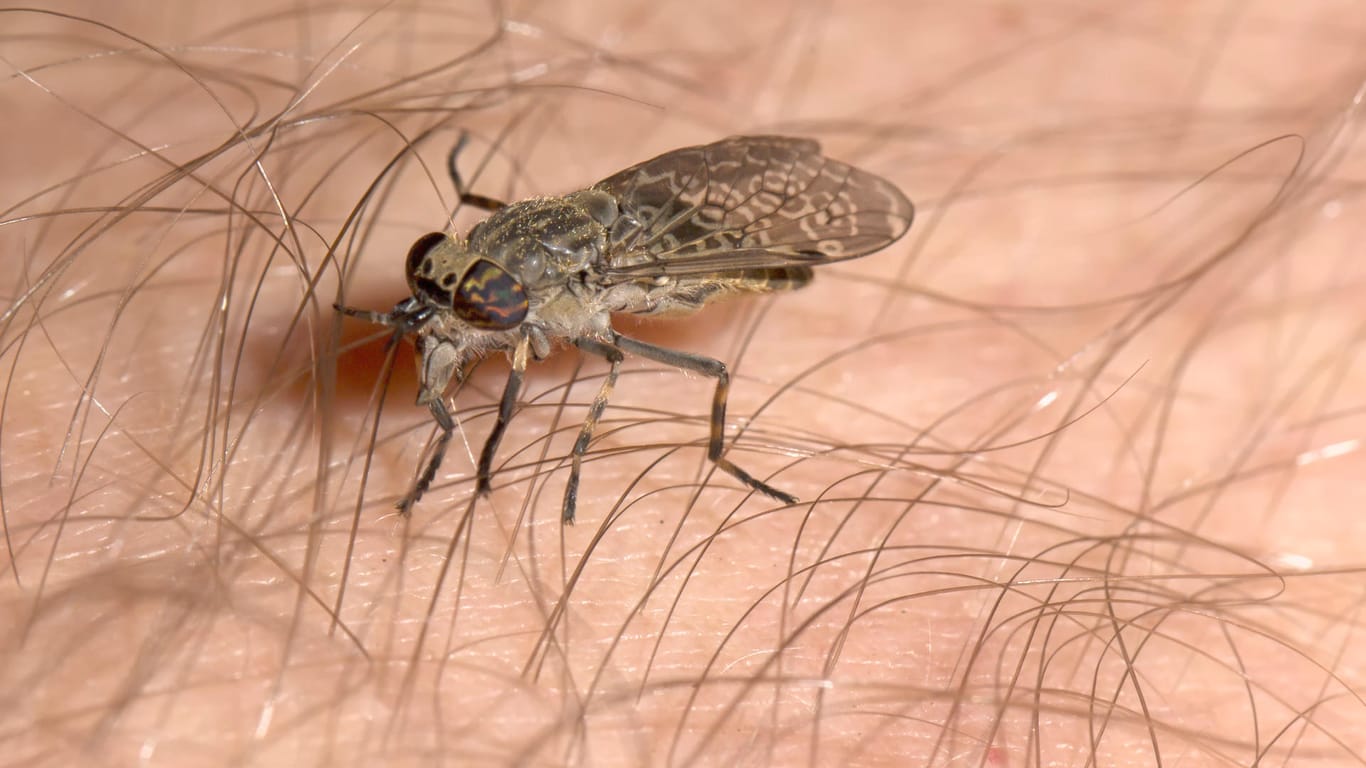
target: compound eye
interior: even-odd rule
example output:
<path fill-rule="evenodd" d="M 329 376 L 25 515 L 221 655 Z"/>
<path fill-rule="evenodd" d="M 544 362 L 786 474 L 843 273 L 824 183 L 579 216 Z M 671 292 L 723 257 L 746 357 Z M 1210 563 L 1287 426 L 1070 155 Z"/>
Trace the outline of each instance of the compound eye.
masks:
<path fill-rule="evenodd" d="M 476 328 L 486 330 L 505 330 L 517 327 L 525 318 L 528 311 L 528 298 L 523 285 L 499 265 L 486 259 L 478 259 L 467 270 L 457 289 L 453 304 L 453 310 L 463 321 Z"/>
<path fill-rule="evenodd" d="M 441 232 L 432 232 L 422 236 L 411 246 L 406 259 L 406 275 L 411 278 L 431 278 L 434 264 L 430 258 L 432 250 L 446 240 L 447 236 Z"/>
<path fill-rule="evenodd" d="M 422 236 L 411 246 L 406 259 L 406 274 L 410 287 L 418 298 L 439 306 L 449 306 L 453 299 L 449 289 L 451 281 L 449 277 L 445 280 L 436 274 L 437 264 L 433 255 L 434 249 L 446 242 L 447 236 L 440 232 L 433 232 Z"/>

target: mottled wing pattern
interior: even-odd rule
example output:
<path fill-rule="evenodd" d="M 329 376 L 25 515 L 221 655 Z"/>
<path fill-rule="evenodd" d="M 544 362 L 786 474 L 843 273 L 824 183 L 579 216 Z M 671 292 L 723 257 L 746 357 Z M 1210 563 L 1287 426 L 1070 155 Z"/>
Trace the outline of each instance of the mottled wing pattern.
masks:
<path fill-rule="evenodd" d="M 861 256 L 885 247 L 906 232 L 913 218 L 913 206 L 891 182 L 822 155 L 817 141 L 770 136 L 733 137 L 712 144 L 675 150 L 617 173 L 593 187 L 615 195 L 622 213 L 612 228 L 602 278 L 609 283 L 662 275 L 697 276 L 761 267 L 820 264 Z"/>

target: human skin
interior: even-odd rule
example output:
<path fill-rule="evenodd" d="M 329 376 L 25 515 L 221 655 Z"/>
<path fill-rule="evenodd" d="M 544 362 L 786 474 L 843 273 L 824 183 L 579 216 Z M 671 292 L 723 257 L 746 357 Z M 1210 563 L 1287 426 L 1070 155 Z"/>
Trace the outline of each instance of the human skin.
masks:
<path fill-rule="evenodd" d="M 795 4 L 583 4 L 546 7 L 231 9 L 205 5 L 155 18 L 78 3 L 66 18 L 19 10 L 0 15 L 5 82 L 0 233 L 6 291 L 0 497 L 7 548 L 0 552 L 0 731 L 14 765 L 386 764 L 1353 765 L 1366 753 L 1361 642 L 1363 373 L 1355 363 L 1363 323 L 1356 137 L 1361 21 L 1338 4 Z M 462 424 L 434 487 L 406 519 L 394 513 L 432 435 L 406 343 L 387 361 L 383 330 L 337 317 L 331 302 L 382 310 L 403 297 L 402 254 L 417 235 L 442 227 L 455 197 L 442 162 L 459 129 L 473 136 L 460 165 L 479 192 L 501 198 L 569 192 L 654 153 L 743 131 L 816 136 L 831 155 L 893 179 L 919 208 L 911 234 L 882 253 L 820 270 L 812 287 L 666 320 L 616 319 L 622 333 L 723 359 L 733 370 L 728 457 L 802 500 L 790 506 L 747 492 L 705 460 L 710 381 L 629 360 L 585 465 L 577 525 L 559 523 L 567 453 L 606 366 L 569 350 L 533 366 L 487 498 L 473 498 L 473 470 L 508 364 L 490 359 L 452 396 Z"/>

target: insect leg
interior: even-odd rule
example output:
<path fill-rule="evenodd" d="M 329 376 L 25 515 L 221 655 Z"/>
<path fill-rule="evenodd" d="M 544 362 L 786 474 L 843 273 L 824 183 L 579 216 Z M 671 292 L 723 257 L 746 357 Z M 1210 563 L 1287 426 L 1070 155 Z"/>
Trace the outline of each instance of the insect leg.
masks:
<path fill-rule="evenodd" d="M 404 516 L 408 515 L 412 507 L 430 487 L 442 462 L 455 427 L 454 420 L 446 404 L 444 395 L 453 376 L 457 375 L 462 362 L 461 353 L 457 346 L 438 337 L 427 335 L 419 340 L 420 355 L 419 370 L 421 385 L 417 399 L 417 405 L 427 405 L 440 430 L 433 452 L 411 491 L 397 502 L 396 506 Z M 396 343 L 400 331 L 396 331 L 391 343 Z"/>
<path fill-rule="evenodd" d="M 441 431 L 431 456 L 421 475 L 413 487 L 412 491 L 399 500 L 395 506 L 404 517 L 409 516 L 412 507 L 425 493 L 430 487 L 443 460 L 454 430 L 454 421 L 443 399 L 439 397 L 430 401 L 429 408 Z"/>
<path fill-rule="evenodd" d="M 572 465 L 565 492 L 562 516 L 562 522 L 566 524 L 574 523 L 582 460 L 591 441 L 592 435 L 612 393 L 624 357 L 621 351 L 612 346 L 582 337 L 574 343 L 581 349 L 601 356 L 609 360 L 610 368 L 591 406 L 572 451 Z"/>
<path fill-rule="evenodd" d="M 489 494 L 493 459 L 505 432 L 521 388 L 526 368 L 530 342 L 529 337 L 524 336 L 515 349 L 510 372 L 501 398 L 495 423 L 482 449 L 478 469 L 476 493 L 480 495 Z"/>
<path fill-rule="evenodd" d="M 458 156 L 468 141 L 468 133 L 462 131 L 454 146 L 448 156 L 448 171 L 462 204 L 468 204 L 487 211 L 493 212 L 505 207 L 506 203 L 490 197 L 470 192 L 466 187 L 458 168 Z"/>
<path fill-rule="evenodd" d="M 657 346 L 616 334 L 614 340 L 617 348 L 624 352 L 637 355 L 664 364 L 715 378 L 717 383 L 712 405 L 708 457 L 719 467 L 747 486 L 788 504 L 794 504 L 798 501 L 796 497 L 772 487 L 754 477 L 724 457 L 724 426 L 729 387 L 729 372 L 721 361 L 699 355 Z"/>

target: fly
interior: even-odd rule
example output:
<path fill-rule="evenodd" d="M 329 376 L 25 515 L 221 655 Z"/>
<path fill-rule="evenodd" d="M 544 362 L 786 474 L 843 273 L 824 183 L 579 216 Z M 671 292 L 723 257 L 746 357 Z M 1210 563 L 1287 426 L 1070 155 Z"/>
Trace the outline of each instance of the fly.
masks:
<path fill-rule="evenodd" d="M 492 430 L 480 453 L 476 492 L 488 494 L 494 458 L 517 401 L 529 359 L 544 360 L 557 345 L 568 343 L 607 360 L 610 367 L 574 444 L 562 511 L 564 523 L 574 522 L 582 460 L 628 353 L 715 379 L 707 458 L 746 486 L 790 505 L 798 499 L 749 474 L 725 457 L 724 428 L 730 378 L 725 364 L 712 358 L 654 345 L 616 333 L 611 324 L 612 313 L 655 314 L 690 312 L 723 297 L 797 289 L 811 282 L 812 267 L 871 254 L 900 238 L 912 224 L 913 206 L 900 190 L 885 179 L 823 156 L 816 140 L 770 136 L 743 136 L 675 150 L 621 171 L 588 188 L 560 197 L 537 197 L 510 204 L 467 191 L 455 165 L 463 137 L 450 154 L 449 169 L 461 202 L 492 212 L 463 238 L 437 231 L 418 238 L 407 254 L 405 272 L 412 295 L 386 314 L 337 306 L 338 311 L 393 328 L 395 338 L 412 335 L 419 353 L 419 405 L 427 405 L 440 430 L 432 455 L 410 490 L 395 506 L 406 516 L 434 481 L 455 426 L 445 395 L 452 380 L 461 380 L 466 363 L 498 350 L 510 355 L 511 367 Z"/>

